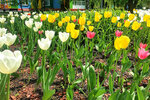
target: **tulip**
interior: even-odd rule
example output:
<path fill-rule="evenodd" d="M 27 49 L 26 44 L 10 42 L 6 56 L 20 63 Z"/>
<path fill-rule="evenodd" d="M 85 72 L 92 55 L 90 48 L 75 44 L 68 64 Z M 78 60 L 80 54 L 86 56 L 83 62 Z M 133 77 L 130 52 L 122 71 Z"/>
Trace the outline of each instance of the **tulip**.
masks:
<path fill-rule="evenodd" d="M 39 29 L 42 27 L 42 22 L 35 22 L 35 26 L 38 30 Z"/>
<path fill-rule="evenodd" d="M 0 17 L 0 22 L 3 23 L 6 21 L 6 18 L 2 17 L 1 19 Z"/>
<path fill-rule="evenodd" d="M 0 28 L 0 37 L 6 34 L 7 30 L 8 29 L 2 28 Z"/>
<path fill-rule="evenodd" d="M 39 30 L 35 27 L 33 28 L 34 32 L 37 32 Z"/>
<path fill-rule="evenodd" d="M 13 35 L 10 33 L 6 33 L 8 34 L 5 34 L 6 39 L 5 44 L 8 46 L 12 46 L 10 45 L 14 44 L 15 41 L 17 37 L 17 35 Z"/>
<path fill-rule="evenodd" d="M 94 32 L 87 31 L 87 38 L 91 39 L 94 38 L 94 37 L 96 33 Z"/>
<path fill-rule="evenodd" d="M 147 44 L 140 43 L 140 48 L 144 48 L 144 50 L 147 46 Z"/>
<path fill-rule="evenodd" d="M 26 26 L 30 28 L 32 28 L 33 22 L 33 20 L 31 19 L 27 20 L 29 21 L 25 21 Z"/>
<path fill-rule="evenodd" d="M 45 31 L 46 38 L 49 38 L 49 40 L 52 40 L 53 36 L 54 38 L 55 32 L 53 31 L 46 30 L 48 31 Z"/>
<path fill-rule="evenodd" d="M 4 50 L 6 51 L 0 52 L 0 72 L 6 74 L 10 74 L 17 71 L 17 70 L 21 64 L 22 60 L 22 56 L 20 51 L 15 51 L 13 52 L 9 50 Z"/>
<path fill-rule="evenodd" d="M 115 32 L 115 34 L 118 38 L 119 37 L 121 36 L 123 32 L 118 30 Z"/>
<path fill-rule="evenodd" d="M 145 51 L 145 49 L 143 48 L 139 48 L 138 57 L 141 59 L 145 59 L 150 55 L 149 51 Z"/>
<path fill-rule="evenodd" d="M 38 33 L 41 34 L 44 32 L 39 30 Z"/>
<path fill-rule="evenodd" d="M 64 33 L 60 32 L 59 33 L 59 39 L 63 42 L 67 41 L 69 37 L 69 33 L 63 32 Z"/>
<path fill-rule="evenodd" d="M 79 30 L 75 30 L 75 29 L 71 31 L 71 37 L 75 39 L 79 36 Z"/>
<path fill-rule="evenodd" d="M 0 38 L 0 48 L 4 45 L 6 38 L 5 36 L 1 37 Z"/>
<path fill-rule="evenodd" d="M 51 39 L 50 41 L 47 37 L 46 39 L 42 38 L 40 41 L 38 38 L 38 43 L 39 47 L 43 50 L 46 50 L 50 47 L 51 43 Z"/>
<path fill-rule="evenodd" d="M 27 16 L 24 14 L 19 17 L 23 20 L 27 17 Z"/>

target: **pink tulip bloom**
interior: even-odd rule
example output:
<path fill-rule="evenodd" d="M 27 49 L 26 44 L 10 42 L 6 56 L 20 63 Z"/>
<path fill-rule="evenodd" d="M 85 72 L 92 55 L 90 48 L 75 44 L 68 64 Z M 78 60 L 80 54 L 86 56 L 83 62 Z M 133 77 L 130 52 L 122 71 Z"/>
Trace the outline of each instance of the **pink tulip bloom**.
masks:
<path fill-rule="evenodd" d="M 124 20 L 124 24 L 126 21 L 127 20 Z"/>
<path fill-rule="evenodd" d="M 91 39 L 94 38 L 94 37 L 96 33 L 88 31 L 87 32 L 87 38 Z"/>
<path fill-rule="evenodd" d="M 44 32 L 42 31 L 38 31 L 39 34 L 42 34 Z"/>
<path fill-rule="evenodd" d="M 144 48 L 144 50 L 147 46 L 147 44 L 140 43 L 140 48 Z"/>
<path fill-rule="evenodd" d="M 40 19 L 41 22 L 44 22 L 42 21 L 44 20 Z"/>
<path fill-rule="evenodd" d="M 118 30 L 115 32 L 115 34 L 118 38 L 119 37 L 121 36 L 123 32 Z"/>
<path fill-rule="evenodd" d="M 145 51 L 145 49 L 143 48 L 139 48 L 138 57 L 141 59 L 145 59 L 150 55 L 149 51 Z"/>

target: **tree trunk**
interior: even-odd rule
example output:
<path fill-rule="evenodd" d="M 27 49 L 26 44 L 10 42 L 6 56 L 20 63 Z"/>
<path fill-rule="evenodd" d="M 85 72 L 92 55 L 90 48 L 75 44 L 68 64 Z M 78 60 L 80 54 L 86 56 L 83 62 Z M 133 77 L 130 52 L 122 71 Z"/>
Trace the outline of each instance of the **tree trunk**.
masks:
<path fill-rule="evenodd" d="M 138 2 L 138 0 L 128 0 L 128 3 L 127 4 L 129 8 L 128 10 L 132 13 L 133 13 L 133 9 L 137 7 L 136 6 Z"/>

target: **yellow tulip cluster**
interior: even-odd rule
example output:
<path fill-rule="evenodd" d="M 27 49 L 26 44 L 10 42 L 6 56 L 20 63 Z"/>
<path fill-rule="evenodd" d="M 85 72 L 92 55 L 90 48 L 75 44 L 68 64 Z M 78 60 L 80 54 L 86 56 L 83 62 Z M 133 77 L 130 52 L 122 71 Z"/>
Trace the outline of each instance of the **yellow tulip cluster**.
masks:
<path fill-rule="evenodd" d="M 55 15 L 53 15 L 49 14 L 48 17 L 48 22 L 50 23 L 54 23 L 55 21 L 55 17 L 56 19 Z"/>
<path fill-rule="evenodd" d="M 125 49 L 127 48 L 130 42 L 130 38 L 127 36 L 123 36 L 123 35 L 120 37 L 118 37 L 115 39 L 114 46 L 116 49 L 116 50 Z"/>

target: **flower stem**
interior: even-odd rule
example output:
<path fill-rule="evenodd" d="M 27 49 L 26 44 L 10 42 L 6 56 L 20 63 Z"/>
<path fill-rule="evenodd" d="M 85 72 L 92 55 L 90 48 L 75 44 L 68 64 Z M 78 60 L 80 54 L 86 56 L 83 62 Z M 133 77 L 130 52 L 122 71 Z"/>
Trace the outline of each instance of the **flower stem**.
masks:
<path fill-rule="evenodd" d="M 9 100 L 10 88 L 10 74 L 8 75 L 7 84 L 7 100 Z"/>

